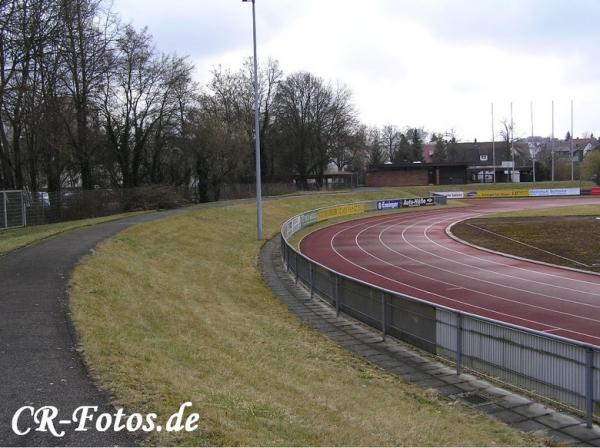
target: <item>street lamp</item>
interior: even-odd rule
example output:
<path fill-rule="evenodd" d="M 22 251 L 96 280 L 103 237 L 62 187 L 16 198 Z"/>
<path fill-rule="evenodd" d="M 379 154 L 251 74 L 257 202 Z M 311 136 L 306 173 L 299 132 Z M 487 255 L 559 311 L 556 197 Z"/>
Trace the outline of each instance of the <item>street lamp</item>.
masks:
<path fill-rule="evenodd" d="M 552 167 L 552 174 L 551 178 L 553 183 L 555 180 L 555 160 L 554 139 L 554 100 L 552 100 L 552 126 L 551 145 Z"/>
<path fill-rule="evenodd" d="M 535 184 L 536 180 L 536 159 L 537 147 L 534 138 L 533 105 L 533 101 L 530 102 L 531 122 L 531 142 L 532 148 L 531 153 L 532 159 L 533 177 L 533 181 Z"/>
<path fill-rule="evenodd" d="M 254 65 L 254 85 L 255 121 L 255 152 L 256 174 L 256 199 L 257 221 L 257 237 L 259 241 L 262 240 L 263 233 L 262 216 L 262 204 L 261 181 L 260 143 L 259 110 L 258 76 L 257 72 L 258 68 L 257 57 L 256 31 L 255 8 L 255 0 L 241 0 L 244 2 L 252 1 L 253 35 L 253 43 L 254 55 L 253 59 Z"/>
<path fill-rule="evenodd" d="M 515 160 L 514 137 L 514 132 L 513 109 L 513 104 L 511 101 L 510 106 L 510 113 L 511 119 L 510 132 L 511 148 L 510 148 L 512 160 L 512 165 L 510 177 L 510 183 L 514 183 Z"/>
<path fill-rule="evenodd" d="M 575 180 L 574 179 L 574 163 L 573 142 L 573 137 L 574 139 L 573 132 L 573 100 L 571 100 L 571 125 L 570 140 L 571 172 L 571 181 Z"/>

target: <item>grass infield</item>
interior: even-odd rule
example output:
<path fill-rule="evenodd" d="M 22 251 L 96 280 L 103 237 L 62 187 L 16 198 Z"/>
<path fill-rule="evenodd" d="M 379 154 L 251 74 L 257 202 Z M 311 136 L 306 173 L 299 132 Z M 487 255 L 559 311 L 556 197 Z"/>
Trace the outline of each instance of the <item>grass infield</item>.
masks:
<path fill-rule="evenodd" d="M 131 411 L 154 412 L 165 417 L 189 400 L 201 415 L 201 430 L 194 433 L 152 433 L 146 443 L 169 445 L 527 445 L 542 443 L 460 404 L 451 403 L 372 366 L 355 357 L 319 333 L 304 326 L 266 289 L 256 265 L 261 245 L 255 238 L 255 208 L 250 205 L 234 205 L 221 208 L 208 208 L 138 226 L 125 231 L 101 245 L 76 268 L 71 283 L 71 307 L 85 357 L 97 381 L 112 392 L 116 402 Z M 284 220 L 300 211 L 336 203 L 417 194 L 413 191 L 389 189 L 373 193 L 305 196 L 268 201 L 264 203 L 265 235 L 275 235 Z"/>
<path fill-rule="evenodd" d="M 452 227 L 453 234 L 462 239 L 482 247 L 522 257 L 559 265 L 596 272 L 600 272 L 600 205 L 583 205 L 534 210 L 529 210 L 491 215 L 486 217 L 466 220 Z"/>

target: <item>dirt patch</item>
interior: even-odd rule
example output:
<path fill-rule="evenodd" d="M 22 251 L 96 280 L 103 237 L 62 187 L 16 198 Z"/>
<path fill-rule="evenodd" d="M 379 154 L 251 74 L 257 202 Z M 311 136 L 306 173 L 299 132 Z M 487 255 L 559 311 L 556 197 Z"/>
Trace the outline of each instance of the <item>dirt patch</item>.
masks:
<path fill-rule="evenodd" d="M 546 217 L 480 218 L 467 220 L 456 225 L 452 228 L 452 232 L 458 237 L 476 245 L 502 252 L 518 256 L 555 264 L 597 272 L 600 272 L 600 216 L 555 216 Z"/>

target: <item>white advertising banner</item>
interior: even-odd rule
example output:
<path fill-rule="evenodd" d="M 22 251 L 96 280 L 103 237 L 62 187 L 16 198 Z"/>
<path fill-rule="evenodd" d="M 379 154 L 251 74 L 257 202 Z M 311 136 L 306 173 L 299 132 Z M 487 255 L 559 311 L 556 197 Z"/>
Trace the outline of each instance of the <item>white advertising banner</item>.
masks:
<path fill-rule="evenodd" d="M 446 197 L 449 199 L 463 199 L 464 197 L 464 192 L 462 191 L 450 191 L 446 192 L 433 192 L 433 194 L 441 195 Z"/>
<path fill-rule="evenodd" d="M 560 196 L 577 196 L 581 194 L 581 188 L 556 188 L 552 189 L 529 189 L 529 195 L 533 197 Z"/>

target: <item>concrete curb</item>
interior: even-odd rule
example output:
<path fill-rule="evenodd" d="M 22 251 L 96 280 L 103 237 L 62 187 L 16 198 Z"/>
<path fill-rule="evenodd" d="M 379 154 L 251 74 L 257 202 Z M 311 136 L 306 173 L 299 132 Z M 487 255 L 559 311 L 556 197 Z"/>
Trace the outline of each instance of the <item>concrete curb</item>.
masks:
<path fill-rule="evenodd" d="M 447 226 L 445 230 L 446 235 L 457 242 L 462 244 L 482 251 L 509 258 L 532 263 L 545 266 L 566 270 L 575 272 L 600 276 L 600 273 L 571 267 L 558 265 L 537 260 L 522 257 L 502 252 L 497 251 L 473 244 L 456 236 L 452 231 L 452 227 L 471 218 L 461 220 L 457 221 Z"/>

